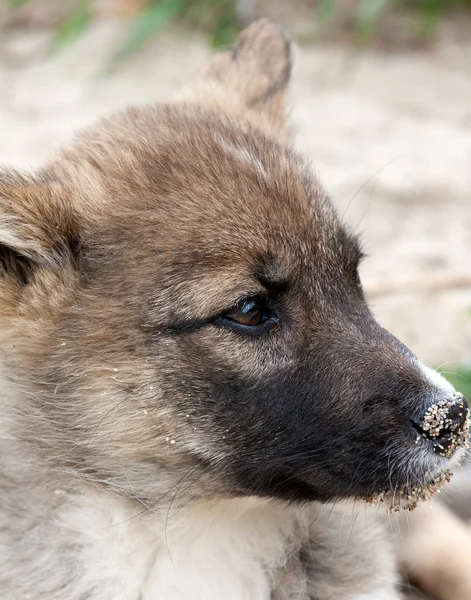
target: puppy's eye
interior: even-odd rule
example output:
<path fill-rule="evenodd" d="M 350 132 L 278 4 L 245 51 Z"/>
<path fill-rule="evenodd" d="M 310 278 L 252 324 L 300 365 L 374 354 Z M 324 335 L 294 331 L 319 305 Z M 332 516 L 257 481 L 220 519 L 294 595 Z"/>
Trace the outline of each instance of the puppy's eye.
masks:
<path fill-rule="evenodd" d="M 214 321 L 215 324 L 233 329 L 244 333 L 257 334 L 268 331 L 277 324 L 279 319 L 274 312 L 269 307 L 266 300 L 262 297 L 255 296 L 242 299 L 232 308 Z"/>
<path fill-rule="evenodd" d="M 265 306 L 261 298 L 249 298 L 241 301 L 230 311 L 224 317 L 233 321 L 241 325 L 251 327 L 259 325 L 265 322 L 269 317 Z"/>

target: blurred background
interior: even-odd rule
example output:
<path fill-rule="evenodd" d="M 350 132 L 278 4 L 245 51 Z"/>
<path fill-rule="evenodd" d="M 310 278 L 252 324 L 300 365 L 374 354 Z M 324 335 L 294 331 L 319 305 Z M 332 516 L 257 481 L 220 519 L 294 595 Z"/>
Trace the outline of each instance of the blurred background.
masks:
<path fill-rule="evenodd" d="M 0 0 L 0 162 L 25 169 L 42 163 L 75 129 L 87 126 L 102 115 L 127 105 L 166 100 L 180 86 L 196 75 L 215 49 L 229 47 L 240 28 L 259 16 L 270 16 L 291 32 L 298 45 L 289 104 L 295 144 L 311 158 L 323 183 L 347 224 L 362 234 L 369 257 L 361 268 L 364 284 L 377 318 L 426 362 L 438 368 L 471 399 L 471 0 Z M 462 517 L 471 518 L 471 493 L 462 502 Z M 462 475 L 459 484 L 463 490 L 471 480 Z"/>

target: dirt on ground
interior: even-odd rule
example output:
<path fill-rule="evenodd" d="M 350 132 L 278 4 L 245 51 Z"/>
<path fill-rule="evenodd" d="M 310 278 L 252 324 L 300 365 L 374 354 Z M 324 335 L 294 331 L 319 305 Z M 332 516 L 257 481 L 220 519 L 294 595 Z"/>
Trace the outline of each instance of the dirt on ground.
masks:
<path fill-rule="evenodd" d="M 471 339 L 471 37 L 457 41 L 452 34 L 427 51 L 382 53 L 365 50 L 359 51 L 344 45 L 308 45 L 298 49 L 290 99 L 291 117 L 296 146 L 311 158 L 321 179 L 345 221 L 362 234 L 368 257 L 361 270 L 374 311 L 379 320 L 424 360 L 449 371 L 470 354 Z M 22 168 L 36 167 L 77 129 L 93 123 L 97 118 L 125 106 L 163 100 L 197 73 L 212 52 L 198 34 L 168 33 L 158 37 L 106 79 L 96 76 L 128 24 L 104 19 L 93 24 L 75 45 L 52 58 L 46 58 L 52 32 L 46 27 L 0 27 L 0 162 Z"/>

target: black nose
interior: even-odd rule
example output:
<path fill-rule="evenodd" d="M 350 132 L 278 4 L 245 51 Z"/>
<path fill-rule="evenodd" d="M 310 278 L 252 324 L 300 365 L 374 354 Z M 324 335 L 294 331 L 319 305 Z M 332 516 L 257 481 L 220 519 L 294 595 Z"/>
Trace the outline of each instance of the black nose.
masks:
<path fill-rule="evenodd" d="M 455 392 L 448 398 L 437 402 L 429 407 L 425 413 L 420 423 L 413 422 L 413 426 L 421 435 L 432 443 L 434 451 L 444 457 L 450 457 L 460 448 L 467 447 L 469 422 L 469 408 L 467 403 L 462 394 Z"/>

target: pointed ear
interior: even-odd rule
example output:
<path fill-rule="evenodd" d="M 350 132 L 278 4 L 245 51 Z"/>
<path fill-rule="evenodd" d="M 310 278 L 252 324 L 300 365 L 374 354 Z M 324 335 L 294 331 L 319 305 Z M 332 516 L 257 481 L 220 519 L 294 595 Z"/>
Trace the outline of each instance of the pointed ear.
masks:
<path fill-rule="evenodd" d="M 13 171 L 0 171 L 0 280 L 6 277 L 12 277 L 20 284 L 26 284 L 32 279 L 37 268 L 57 268 L 73 260 L 78 244 L 76 223 L 67 204 L 66 191 L 60 183 L 45 176 L 29 177 Z"/>
<path fill-rule="evenodd" d="M 252 24 L 241 33 L 232 51 L 216 55 L 198 82 L 194 89 L 198 101 L 209 104 L 215 102 L 223 108 L 236 105 L 258 114 L 272 126 L 281 131 L 285 123 L 284 96 L 291 73 L 291 41 L 282 29 L 268 19 L 260 19 Z"/>

